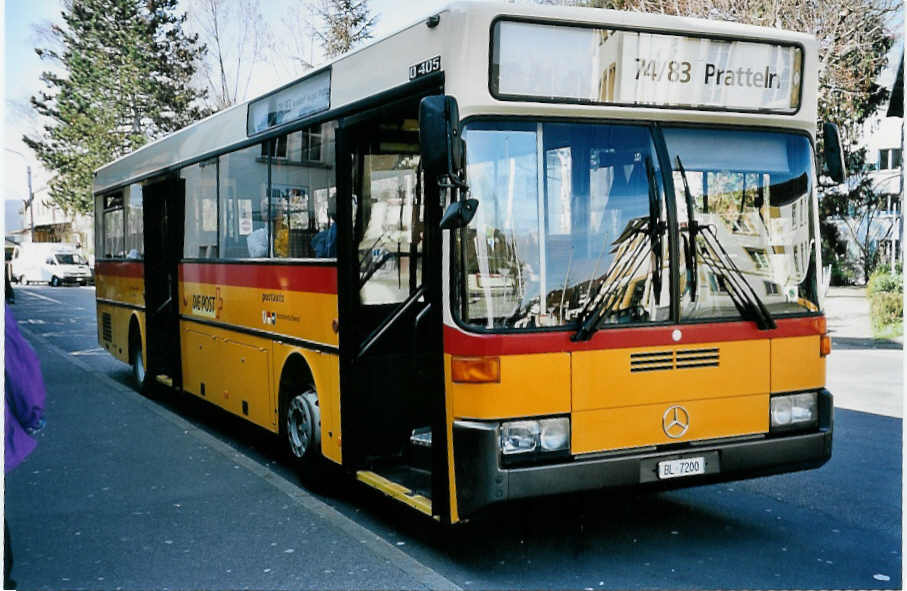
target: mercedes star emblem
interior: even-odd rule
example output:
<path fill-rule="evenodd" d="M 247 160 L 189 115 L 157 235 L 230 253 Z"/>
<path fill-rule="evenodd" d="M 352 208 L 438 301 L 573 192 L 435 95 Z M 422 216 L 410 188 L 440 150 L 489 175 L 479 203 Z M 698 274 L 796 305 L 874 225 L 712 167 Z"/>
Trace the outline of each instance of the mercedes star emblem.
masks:
<path fill-rule="evenodd" d="M 670 438 L 677 439 L 683 436 L 688 430 L 690 421 L 688 412 L 682 406 L 676 405 L 668 408 L 664 413 L 662 423 L 664 433 Z"/>

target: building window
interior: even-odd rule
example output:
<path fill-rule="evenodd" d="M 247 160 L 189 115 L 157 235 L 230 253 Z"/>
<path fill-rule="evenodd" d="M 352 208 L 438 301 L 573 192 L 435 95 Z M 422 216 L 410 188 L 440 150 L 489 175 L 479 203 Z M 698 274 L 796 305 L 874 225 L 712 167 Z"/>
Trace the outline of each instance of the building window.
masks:
<path fill-rule="evenodd" d="M 322 137 L 321 126 L 317 125 L 302 130 L 301 138 L 302 140 L 302 159 L 309 161 L 322 161 Z"/>
<path fill-rule="evenodd" d="M 267 157 L 268 147 L 274 145 L 272 157 L 279 158 L 287 159 L 287 151 L 288 137 L 287 135 L 283 135 L 261 144 L 260 153 L 263 158 Z"/>
<path fill-rule="evenodd" d="M 883 149 L 879 150 L 879 169 L 882 170 L 900 168 L 902 163 L 902 150 L 899 148 L 893 148 L 891 149 Z"/>
<path fill-rule="evenodd" d="M 769 265 L 768 262 L 768 258 L 765 251 L 761 249 L 749 248 L 745 248 L 746 251 L 755 264 L 756 268 L 760 270 L 767 269 Z"/>

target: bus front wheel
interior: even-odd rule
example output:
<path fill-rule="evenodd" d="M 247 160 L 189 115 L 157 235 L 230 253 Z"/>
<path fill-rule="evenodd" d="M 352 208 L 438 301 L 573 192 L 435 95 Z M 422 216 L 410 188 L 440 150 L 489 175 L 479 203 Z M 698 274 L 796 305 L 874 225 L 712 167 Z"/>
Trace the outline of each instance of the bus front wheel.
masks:
<path fill-rule="evenodd" d="M 292 458 L 299 463 L 309 463 L 320 455 L 321 431 L 320 411 L 316 392 L 312 388 L 293 397 L 289 401 L 286 412 L 285 426 L 289 452 Z"/>

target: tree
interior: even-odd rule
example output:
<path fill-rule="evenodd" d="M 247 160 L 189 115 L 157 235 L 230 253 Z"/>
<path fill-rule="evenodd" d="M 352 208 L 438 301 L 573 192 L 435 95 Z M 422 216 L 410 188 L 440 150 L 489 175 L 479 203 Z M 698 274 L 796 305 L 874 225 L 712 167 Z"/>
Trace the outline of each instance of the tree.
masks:
<path fill-rule="evenodd" d="M 195 0 L 190 6 L 193 22 L 199 27 L 208 50 L 207 59 L 202 62 L 199 72 L 204 76 L 210 104 L 214 110 L 220 110 L 246 99 L 253 72 L 264 61 L 265 51 L 269 45 L 270 34 L 261 14 L 259 0 Z"/>
<path fill-rule="evenodd" d="M 876 192 L 866 162 L 865 147 L 848 154 L 847 168 L 852 174 L 849 178 L 843 191 L 829 190 L 820 202 L 820 217 L 827 223 L 834 223 L 841 232 L 856 246 L 859 253 L 859 263 L 864 279 L 868 279 L 880 261 L 879 243 L 890 237 L 893 228 L 891 224 L 882 224 L 881 214 L 890 208 L 887 202 L 889 197 Z M 844 268 L 848 267 L 846 252 L 833 252 L 829 263 Z M 827 247 L 833 247 L 833 241 L 838 235 L 823 234 L 823 258 Z"/>
<path fill-rule="evenodd" d="M 367 0 L 319 0 L 313 6 L 317 17 L 323 22 L 323 27 L 316 29 L 315 36 L 321 45 L 326 57 L 333 58 L 349 51 L 358 43 L 372 38 L 372 30 L 377 21 L 376 17 L 370 14 Z"/>
<path fill-rule="evenodd" d="M 55 65 L 55 70 L 42 72 L 41 79 L 47 88 L 31 98 L 31 106 L 46 121 L 37 137 L 24 136 L 23 140 L 54 176 L 49 185 L 50 200 L 68 213 L 89 213 L 93 207 L 92 190 L 93 170 L 105 163 L 134 150 L 149 141 L 181 128 L 205 115 L 198 102 L 206 95 L 190 85 L 204 49 L 195 36 L 186 35 L 182 28 L 187 16 L 176 14 L 177 0 L 64 0 L 63 25 L 54 25 L 51 30 L 57 47 L 36 50 L 39 56 Z"/>

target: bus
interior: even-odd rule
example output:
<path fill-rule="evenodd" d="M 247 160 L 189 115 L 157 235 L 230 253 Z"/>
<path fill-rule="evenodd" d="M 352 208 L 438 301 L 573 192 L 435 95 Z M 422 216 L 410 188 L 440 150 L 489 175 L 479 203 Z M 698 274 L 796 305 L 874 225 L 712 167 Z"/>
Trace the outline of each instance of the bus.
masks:
<path fill-rule="evenodd" d="M 684 487 L 820 467 L 832 456 L 833 400 L 824 383 L 830 345 L 823 308 L 817 197 L 817 43 L 805 34 L 735 24 L 595 9 L 458 3 L 251 101 L 228 108 L 99 168 L 95 173 L 97 318 L 99 344 L 130 365 L 140 389 L 159 383 L 215 405 L 274 434 L 303 473 L 328 465 L 443 523 L 457 523 L 499 503 L 542 495 L 618 487 Z M 824 125 L 826 173 L 840 183 L 843 167 L 835 127 Z"/>

